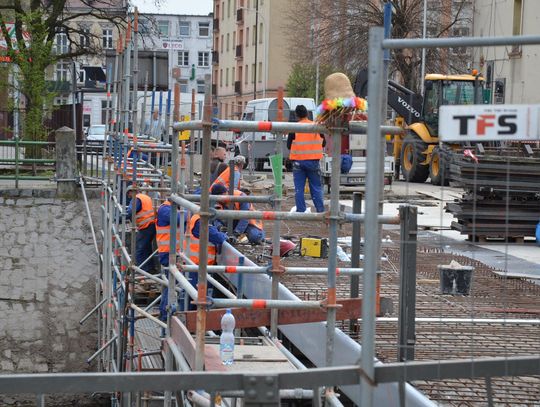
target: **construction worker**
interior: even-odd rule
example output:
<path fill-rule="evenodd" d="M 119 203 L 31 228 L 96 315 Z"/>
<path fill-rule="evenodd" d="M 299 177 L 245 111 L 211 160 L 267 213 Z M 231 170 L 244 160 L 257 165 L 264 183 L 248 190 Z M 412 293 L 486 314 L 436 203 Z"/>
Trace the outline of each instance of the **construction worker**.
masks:
<path fill-rule="evenodd" d="M 151 197 L 143 193 L 137 193 L 134 200 L 132 199 L 133 191 L 128 189 L 127 195 L 130 202 L 127 209 L 126 218 L 131 221 L 133 208 L 133 202 L 135 202 L 135 217 L 137 233 L 136 234 L 136 265 L 140 266 L 142 264 L 141 268 L 148 272 L 154 271 L 154 263 L 151 257 L 153 253 L 153 244 L 156 234 L 155 222 L 156 216 Z"/>
<path fill-rule="evenodd" d="M 325 142 L 323 135 L 313 133 L 290 133 L 287 142 L 287 146 L 290 151 L 289 158 L 293 163 L 293 179 L 295 187 L 296 212 L 306 212 L 306 205 L 304 195 L 305 184 L 307 178 L 309 185 L 310 193 L 317 212 L 324 212 L 323 189 L 321 180 L 320 165 L 319 161 L 323 156 L 323 149 Z M 312 124 L 313 122 L 307 118 L 308 114 L 306 107 L 303 105 L 298 105 L 295 110 L 296 115 L 299 123 L 308 123 Z"/>
<path fill-rule="evenodd" d="M 246 161 L 245 156 L 239 155 L 234 157 L 233 162 L 234 160 L 234 183 L 235 189 L 240 189 L 240 182 L 241 172 L 244 167 Z M 228 191 L 230 183 L 230 167 L 227 167 L 222 173 L 218 175 L 214 182 L 211 184 L 210 191 L 213 186 L 217 184 L 221 184 L 225 186 Z"/>
<path fill-rule="evenodd" d="M 224 162 L 226 158 L 226 149 L 223 147 L 219 146 L 214 149 L 212 163 L 211 161 L 210 168 L 210 175 L 214 174 L 219 164 Z"/>
<path fill-rule="evenodd" d="M 195 264 L 199 264 L 199 252 L 200 224 L 200 214 L 193 214 L 188 223 L 187 232 L 190 236 L 189 241 L 189 257 Z M 218 228 L 211 224 L 209 224 L 208 262 L 209 265 L 216 264 L 216 257 L 223 243 L 228 240 L 227 234 L 219 231 Z M 187 244 L 185 240 L 184 247 L 184 251 L 187 252 Z"/>
<path fill-rule="evenodd" d="M 261 220 L 251 219 L 243 219 L 239 220 L 235 220 L 233 223 L 234 228 L 233 233 L 235 240 L 242 241 L 242 237 L 246 236 L 248 241 L 252 244 L 261 244 L 265 237 L 265 233 L 263 228 L 263 224 Z M 248 202 L 235 202 L 233 206 L 234 210 L 254 211 L 255 210 L 252 204 Z M 223 185 L 217 184 L 212 187 L 211 194 L 214 195 L 224 195 L 228 192 Z M 234 189 L 234 196 L 247 196 L 244 192 Z M 218 227 L 225 226 L 226 222 L 217 219 L 216 223 Z"/>
<path fill-rule="evenodd" d="M 158 209 L 156 223 L 156 238 L 158 249 L 159 260 L 161 265 L 168 268 L 169 264 L 170 242 L 171 231 L 170 224 L 171 203 L 167 199 Z M 166 309 L 168 301 L 168 287 L 164 287 L 162 293 L 160 304 L 160 319 L 166 322 L 167 314 Z M 176 252 L 178 253 L 180 249 L 179 240 L 180 242 L 180 212 L 178 212 L 177 220 L 176 239 Z M 168 270 L 166 270 L 165 275 L 168 279 Z"/>

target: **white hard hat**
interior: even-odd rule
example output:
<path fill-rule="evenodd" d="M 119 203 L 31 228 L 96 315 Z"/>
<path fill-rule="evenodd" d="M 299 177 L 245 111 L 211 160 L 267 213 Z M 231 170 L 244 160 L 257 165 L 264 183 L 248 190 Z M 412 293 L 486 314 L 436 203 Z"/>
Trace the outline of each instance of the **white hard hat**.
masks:
<path fill-rule="evenodd" d="M 242 155 L 238 155 L 234 157 L 234 162 L 238 164 L 244 164 L 246 162 L 246 158 Z"/>

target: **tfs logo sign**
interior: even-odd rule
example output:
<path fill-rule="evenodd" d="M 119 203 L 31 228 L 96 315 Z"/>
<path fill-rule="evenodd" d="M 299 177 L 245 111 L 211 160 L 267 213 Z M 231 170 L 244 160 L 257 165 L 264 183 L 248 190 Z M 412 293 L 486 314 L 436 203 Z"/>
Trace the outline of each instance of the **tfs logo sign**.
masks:
<path fill-rule="evenodd" d="M 467 136 L 469 129 L 469 123 L 472 122 L 472 126 L 476 126 L 476 135 L 485 136 L 489 128 L 493 128 L 497 135 L 516 135 L 518 127 L 516 122 L 517 118 L 517 114 L 502 114 L 498 116 L 494 114 L 482 114 L 478 115 L 456 115 L 452 116 L 453 119 L 459 121 L 459 136 Z"/>

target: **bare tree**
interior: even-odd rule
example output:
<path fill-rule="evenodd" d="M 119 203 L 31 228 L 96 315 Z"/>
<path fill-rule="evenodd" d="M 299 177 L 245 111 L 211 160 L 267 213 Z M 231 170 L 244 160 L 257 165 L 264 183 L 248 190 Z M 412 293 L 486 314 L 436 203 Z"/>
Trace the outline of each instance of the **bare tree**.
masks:
<path fill-rule="evenodd" d="M 26 100 L 26 114 L 23 126 L 25 138 L 38 140 L 44 137 L 42 127 L 44 116 L 44 108 L 51 102 L 53 94 L 47 82 L 47 68 L 61 61 L 65 61 L 83 55 L 102 53 L 101 37 L 85 28 L 81 21 L 92 19 L 106 20 L 119 30 L 123 30 L 127 9 L 126 0 L 5 0 L 0 3 L 0 35 L 5 39 L 6 47 L 5 56 L 18 67 L 19 87 Z"/>
<path fill-rule="evenodd" d="M 296 2 L 285 27 L 295 39 L 300 38 L 299 32 L 305 33 L 303 38 L 308 38 L 300 48 L 294 42 L 289 53 L 294 62 L 315 64 L 316 57 L 321 65 L 332 66 L 336 69 L 348 73 L 353 77 L 359 69 L 367 67 L 368 51 L 367 46 L 370 26 L 383 26 L 383 10 L 385 1 L 377 0 L 302 0 Z M 436 37 L 453 36 L 455 28 L 467 26 L 471 22 L 466 14 L 466 6 L 470 6 L 470 1 L 462 0 L 428 0 L 427 37 Z M 423 0 L 393 0 L 392 29 L 391 38 L 415 38 L 422 37 L 423 12 Z M 390 73 L 412 89 L 417 89 L 421 59 L 421 50 L 394 50 L 391 55 Z M 453 53 L 449 53 L 445 50 L 428 50 L 426 61 L 427 71 L 441 73 L 458 71 L 462 72 L 465 66 L 463 55 L 453 58 Z"/>

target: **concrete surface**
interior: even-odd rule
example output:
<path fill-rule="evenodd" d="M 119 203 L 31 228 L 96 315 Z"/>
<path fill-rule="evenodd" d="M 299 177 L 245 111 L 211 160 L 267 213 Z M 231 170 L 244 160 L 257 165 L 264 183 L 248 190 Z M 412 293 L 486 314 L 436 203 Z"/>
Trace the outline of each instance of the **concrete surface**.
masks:
<path fill-rule="evenodd" d="M 38 190 L 0 191 L 0 373 L 61 372 L 77 372 L 94 370 L 94 366 L 88 366 L 85 361 L 96 349 L 96 322 L 92 317 L 82 327 L 78 321 L 95 305 L 95 288 L 97 260 L 83 202 L 56 199 L 54 190 L 40 189 Z M 99 405 L 97 400 L 89 397 L 83 399 L 70 396 L 46 397 L 46 406 L 76 405 L 80 406 Z M 35 396 L 0 396 L 0 406 L 35 406 Z"/>
<path fill-rule="evenodd" d="M 453 215 L 444 210 L 445 205 L 461 195 L 461 189 L 423 184 L 396 182 L 389 191 L 385 191 L 385 198 L 383 206 L 383 215 L 396 215 L 400 205 L 409 204 L 418 206 L 418 227 L 425 230 L 419 233 L 419 239 L 440 246 L 444 251 L 462 254 L 481 261 L 500 271 L 507 276 L 526 277 L 533 279 L 540 279 L 540 247 L 532 240 L 527 240 L 523 243 L 473 243 L 466 240 L 467 236 L 449 228 L 454 219 Z M 340 201 L 345 210 L 352 210 L 352 200 L 345 199 Z"/>

